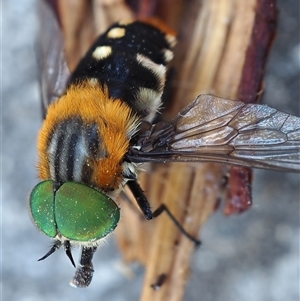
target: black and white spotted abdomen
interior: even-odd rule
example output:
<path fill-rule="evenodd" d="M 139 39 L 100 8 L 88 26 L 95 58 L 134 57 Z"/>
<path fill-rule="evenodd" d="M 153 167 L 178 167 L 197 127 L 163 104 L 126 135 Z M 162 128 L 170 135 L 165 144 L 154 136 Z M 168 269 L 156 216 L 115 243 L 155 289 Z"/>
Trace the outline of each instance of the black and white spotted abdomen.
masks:
<path fill-rule="evenodd" d="M 113 24 L 104 34 L 99 37 L 81 61 L 71 76 L 70 83 L 77 83 L 83 80 L 88 79 L 91 84 L 100 84 L 108 89 L 109 96 L 115 99 L 120 99 L 128 104 L 136 114 L 147 121 L 151 121 L 161 104 L 161 98 L 165 82 L 166 66 L 173 56 L 171 49 L 175 42 L 175 36 L 164 31 L 150 24 L 138 21 L 126 24 L 121 23 Z"/>

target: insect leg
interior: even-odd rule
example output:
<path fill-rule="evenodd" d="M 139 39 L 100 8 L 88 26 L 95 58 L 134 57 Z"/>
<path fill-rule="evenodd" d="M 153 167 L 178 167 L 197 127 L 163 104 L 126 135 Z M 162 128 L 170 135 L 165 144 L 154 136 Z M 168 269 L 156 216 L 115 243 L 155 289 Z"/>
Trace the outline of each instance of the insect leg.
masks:
<path fill-rule="evenodd" d="M 195 243 L 196 246 L 198 246 L 202 243 L 200 241 L 192 236 L 186 231 L 185 230 L 174 216 L 167 207 L 166 205 L 162 204 L 154 211 L 151 210 L 150 205 L 143 191 L 137 181 L 128 181 L 127 184 L 132 193 L 136 200 L 138 205 L 142 211 L 146 219 L 149 220 L 153 219 L 157 217 L 163 213 L 165 211 L 178 229 L 190 240 Z"/>
<path fill-rule="evenodd" d="M 71 250 L 71 246 L 70 241 L 68 241 L 68 240 L 64 242 L 64 245 L 67 257 L 69 258 L 73 266 L 76 267 L 75 263 L 72 256 Z"/>
<path fill-rule="evenodd" d="M 124 191 L 123 190 L 120 194 L 120 195 L 122 199 L 123 200 L 127 202 L 131 209 L 132 210 L 138 215 L 140 215 L 141 219 L 144 219 L 145 218 L 143 214 L 141 212 L 141 210 L 140 210 L 134 205 L 132 201 Z"/>
<path fill-rule="evenodd" d="M 143 191 L 137 181 L 128 181 L 127 184 L 134 197 L 135 198 L 138 205 L 147 220 L 150 220 L 154 218 L 153 215 L 150 205 Z"/>
<path fill-rule="evenodd" d="M 82 250 L 80 262 L 78 267 L 77 268 L 74 276 L 70 283 L 71 285 L 75 287 L 82 288 L 88 287 L 92 280 L 94 270 L 93 268 L 92 259 L 97 247 L 82 247 Z"/>
<path fill-rule="evenodd" d="M 154 218 L 158 217 L 161 213 L 166 212 L 177 228 L 190 240 L 195 243 L 196 246 L 198 246 L 201 244 L 200 240 L 197 239 L 190 235 L 182 226 L 170 211 L 166 205 L 165 204 L 161 204 L 156 210 L 152 212 L 152 214 L 153 218 Z"/>

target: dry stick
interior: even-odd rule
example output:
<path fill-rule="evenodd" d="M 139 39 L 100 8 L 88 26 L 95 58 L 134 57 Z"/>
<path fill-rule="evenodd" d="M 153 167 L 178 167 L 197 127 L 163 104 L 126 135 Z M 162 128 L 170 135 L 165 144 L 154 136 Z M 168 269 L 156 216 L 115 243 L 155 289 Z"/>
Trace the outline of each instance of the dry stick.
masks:
<path fill-rule="evenodd" d="M 246 59 L 244 64 L 243 71 L 238 90 L 238 99 L 246 103 L 252 103 L 257 102 L 261 94 L 262 80 L 264 72 L 264 68 L 271 45 L 275 36 L 276 28 L 277 11 L 273 0 L 269 0 L 265 1 L 258 1 L 255 9 L 257 13 L 255 15 L 254 26 L 251 35 L 250 42 L 247 49 Z M 245 211 L 252 205 L 251 192 L 251 188 L 252 170 L 244 167 L 232 166 L 229 170 L 229 179 L 225 194 L 225 204 L 223 209 L 223 213 L 228 215 Z"/>
<path fill-rule="evenodd" d="M 175 68 L 180 71 L 176 84 L 179 88 L 174 96 L 175 102 L 169 111 L 169 115 L 174 115 L 198 94 L 205 92 L 213 92 L 219 96 L 235 98 L 245 59 L 245 53 L 250 41 L 250 35 L 253 29 L 254 15 L 256 4 L 262 0 L 241 1 L 235 0 L 202 0 L 201 10 L 195 4 L 195 11 L 189 6 L 192 1 L 184 2 L 179 30 L 179 36 L 187 30 L 187 36 L 183 37 L 185 45 L 178 45 L 180 52 L 180 59 L 174 61 L 182 63 Z M 181 234 L 164 214 L 155 221 L 143 221 L 138 213 L 122 201 L 122 218 L 116 233 L 118 243 L 126 260 L 138 260 L 147 266 L 141 301 L 167 301 L 181 300 L 184 293 L 185 282 L 188 276 L 190 256 L 194 249 L 194 245 Z M 174 215 L 181 221 L 184 228 L 190 233 L 196 236 L 200 227 L 213 212 L 220 192 L 218 188 L 222 174 L 223 166 L 212 164 L 203 164 L 198 167 L 184 164 L 170 164 L 170 168 L 159 167 L 149 174 L 141 175 L 142 183 L 153 209 L 157 208 L 161 202 L 167 204 Z M 120 18 L 114 13 L 124 4 L 120 1 L 105 1 L 105 5 L 98 5 L 101 1 L 95 0 L 92 7 L 85 8 L 72 14 L 73 23 L 75 14 L 87 15 L 92 10 L 97 19 L 103 16 L 112 20 L 114 16 Z M 161 275 L 165 275 L 161 288 L 155 291 L 151 288 L 151 284 L 155 284 Z M 74 28 L 80 28 L 81 17 L 77 16 L 74 23 L 69 30 L 74 33 Z M 62 18 L 71 18 L 66 7 L 61 14 Z M 176 11 L 176 17 L 162 18 L 172 20 L 181 18 Z M 80 40 L 84 47 L 88 47 L 86 40 Z M 91 31 L 91 24 L 85 20 L 86 25 Z M 197 20 L 190 20 L 193 15 L 197 16 Z M 99 28 L 109 25 L 100 23 Z M 167 13 L 172 14 L 172 7 Z M 186 28 L 193 29 L 191 32 Z"/>
<path fill-rule="evenodd" d="M 193 99 L 197 94 L 208 91 L 213 92 L 222 97 L 236 98 L 238 88 L 253 27 L 255 1 L 250 1 L 246 4 L 238 1 L 203 1 L 194 32 L 191 45 L 184 45 L 187 55 L 186 62 L 181 69 L 181 81 L 190 83 L 188 87 L 178 92 L 177 101 L 173 107 L 173 112 L 178 111 L 184 101 Z M 191 243 L 182 239 L 175 250 L 169 248 L 167 255 L 158 244 L 167 244 L 167 233 L 162 234 L 159 232 L 167 232 L 165 221 L 158 221 L 153 236 L 153 242 L 149 258 L 141 300 L 146 301 L 153 300 L 157 301 L 168 300 L 175 301 L 182 299 L 189 262 L 189 257 L 192 250 Z M 204 164 L 199 170 L 198 183 L 193 176 L 192 181 L 199 184 L 191 189 L 210 190 L 205 196 L 199 193 L 199 199 L 191 196 L 176 205 L 180 206 L 185 205 L 189 213 L 184 220 L 188 221 L 189 217 L 193 222 L 193 226 L 198 227 L 208 218 L 213 211 L 215 202 L 218 196 L 218 184 L 222 175 L 220 166 L 213 164 Z M 163 272 L 168 278 L 159 291 L 152 291 L 149 285 Z M 185 190 L 182 186 L 176 187 L 170 180 L 170 184 L 175 192 Z M 170 247 L 174 238 L 170 235 L 168 239 Z M 207 177 L 215 180 L 210 183 L 206 183 Z M 188 210 L 198 205 L 200 210 Z M 184 174 L 182 182 L 188 177 Z M 158 237 L 165 237 L 163 242 Z M 163 202 L 168 202 L 161 196 Z M 188 224 L 182 223 L 185 228 Z M 191 76 L 195 79 L 193 83 Z M 164 267 L 163 271 L 159 267 Z M 176 166 L 173 171 L 176 172 Z"/>
<path fill-rule="evenodd" d="M 68 63 L 69 69 L 73 71 L 80 59 L 90 47 L 92 43 L 98 35 L 106 30 L 112 23 L 122 20 L 128 20 L 133 18 L 133 14 L 127 6 L 122 0 L 92 0 L 94 1 L 86 0 L 79 1 L 67 0 L 62 1 L 57 1 L 58 11 L 59 9 L 59 15 L 63 31 L 65 43 L 65 50 Z"/>
<path fill-rule="evenodd" d="M 118 21 L 126 20 L 130 20 L 134 18 L 134 15 L 123 0 L 93 0 L 93 6 L 94 18 L 97 36 L 106 30 L 109 25 Z"/>
<path fill-rule="evenodd" d="M 144 285 L 142 292 L 141 300 L 181 300 L 184 291 L 185 283 L 188 277 L 190 256 L 195 248 L 194 244 L 179 232 L 167 216 L 160 216 L 158 220 L 154 232 L 148 262 Z M 163 203 L 167 205 L 177 218 L 181 221 L 183 226 L 188 232 L 196 237 L 198 232 L 199 224 L 202 224 L 214 209 L 218 191 L 218 179 L 214 178 L 212 170 L 206 170 L 207 165 L 203 165 L 198 168 L 184 164 L 179 164 L 173 163 L 170 167 L 164 194 L 157 195 Z M 161 273 L 166 275 L 166 280 L 159 290 L 155 291 L 148 285 L 154 283 Z M 203 178 L 203 174 L 208 175 Z M 220 169 L 220 166 L 215 167 Z"/>
<path fill-rule="evenodd" d="M 60 22 L 62 26 L 65 44 L 65 50 L 68 66 L 71 71 L 74 70 L 78 62 L 88 49 L 92 42 L 95 36 L 95 32 L 93 24 L 93 19 L 91 16 L 91 10 L 90 5 L 88 0 L 78 1 L 66 0 L 64 1 L 57 1 L 57 4 L 59 12 Z"/>

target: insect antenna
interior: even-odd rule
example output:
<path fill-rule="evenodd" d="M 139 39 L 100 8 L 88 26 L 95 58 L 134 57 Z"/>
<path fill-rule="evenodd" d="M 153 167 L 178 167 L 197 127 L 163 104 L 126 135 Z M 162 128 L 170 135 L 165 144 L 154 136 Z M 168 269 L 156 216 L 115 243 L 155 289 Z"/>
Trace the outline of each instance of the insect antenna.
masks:
<path fill-rule="evenodd" d="M 61 241 L 57 240 L 58 241 L 55 241 L 53 245 L 49 251 L 42 257 L 39 259 L 37 260 L 40 261 L 41 261 L 45 259 L 55 252 L 56 250 L 60 248 L 61 244 Z"/>

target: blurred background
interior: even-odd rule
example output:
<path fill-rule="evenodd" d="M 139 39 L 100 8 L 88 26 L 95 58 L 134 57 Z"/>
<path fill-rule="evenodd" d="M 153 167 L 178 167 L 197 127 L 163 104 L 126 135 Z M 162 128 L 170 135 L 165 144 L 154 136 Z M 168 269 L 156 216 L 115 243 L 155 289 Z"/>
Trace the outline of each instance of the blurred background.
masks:
<path fill-rule="evenodd" d="M 41 113 L 37 65 L 34 47 L 36 42 L 38 26 L 35 7 L 37 0 L 2 0 L 2 55 L 2 110 L 2 142 L 1 161 L 2 165 L 1 196 L 2 205 L 1 268 L 2 300 L 9 300 L 79 300 L 138 300 L 143 278 L 143 268 L 134 263 L 127 266 L 132 272 L 132 278 L 125 274 L 121 256 L 115 246 L 112 235 L 95 255 L 94 262 L 95 273 L 93 281 L 88 289 L 83 290 L 71 288 L 68 283 L 75 271 L 61 249 L 42 263 L 36 261 L 50 249 L 51 241 L 34 227 L 29 217 L 27 201 L 30 192 L 37 182 L 35 167 L 36 157 L 36 136 L 42 120 Z M 253 189 L 253 208 L 240 216 L 224 217 L 219 211 L 206 223 L 201 236 L 203 244 L 195 253 L 192 259 L 191 272 L 184 299 L 188 301 L 218 301 L 225 300 L 264 301 L 299 300 L 299 223 L 300 175 L 296 174 L 256 170 L 254 174 Z M 278 34 L 272 49 L 266 72 L 264 97 L 262 101 L 280 110 L 299 116 L 300 84 L 299 0 L 278 0 Z M 76 262 L 80 252 L 75 252 Z"/>

